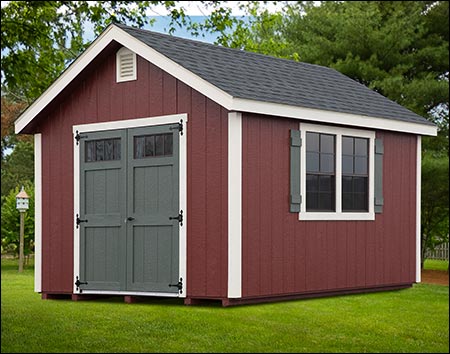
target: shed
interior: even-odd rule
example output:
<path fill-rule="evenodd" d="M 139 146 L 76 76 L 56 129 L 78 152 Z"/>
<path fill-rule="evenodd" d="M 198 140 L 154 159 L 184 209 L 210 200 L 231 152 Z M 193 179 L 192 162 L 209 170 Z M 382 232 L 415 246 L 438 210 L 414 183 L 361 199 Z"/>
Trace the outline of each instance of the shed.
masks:
<path fill-rule="evenodd" d="M 35 289 L 45 299 L 68 297 L 77 300 L 102 295 L 121 295 L 129 302 L 138 296 L 180 297 L 188 305 L 204 300 L 219 300 L 225 305 L 405 288 L 420 281 L 420 208 L 421 136 L 438 134 L 433 123 L 332 69 L 243 51 L 115 24 L 109 26 L 15 122 L 16 133 L 35 134 Z"/>

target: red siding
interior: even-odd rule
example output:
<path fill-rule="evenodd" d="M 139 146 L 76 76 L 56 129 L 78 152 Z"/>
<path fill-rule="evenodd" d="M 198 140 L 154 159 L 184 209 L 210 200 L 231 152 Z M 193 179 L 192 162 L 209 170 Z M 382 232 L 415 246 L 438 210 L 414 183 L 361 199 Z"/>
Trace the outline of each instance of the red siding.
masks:
<path fill-rule="evenodd" d="M 330 291 L 366 287 L 389 286 L 415 282 L 415 245 L 416 135 L 376 131 L 376 136 L 384 139 L 384 212 L 376 215 L 376 221 L 298 221 L 298 213 L 289 213 L 289 129 L 298 129 L 298 120 L 266 117 L 244 113 L 243 120 L 243 227 L 242 234 L 243 256 L 243 297 L 275 296 L 322 291 Z"/>
<path fill-rule="evenodd" d="M 72 125 L 182 113 L 188 113 L 188 231 L 187 240 L 188 264 L 187 295 L 195 297 L 226 297 L 227 283 L 227 111 L 157 67 L 138 57 L 138 80 L 116 84 L 115 53 L 93 62 L 83 75 L 61 97 L 52 107 L 52 111 L 40 119 L 37 130 L 43 135 L 43 189 L 42 292 L 53 293 L 72 293 L 73 264 L 73 154 Z"/>

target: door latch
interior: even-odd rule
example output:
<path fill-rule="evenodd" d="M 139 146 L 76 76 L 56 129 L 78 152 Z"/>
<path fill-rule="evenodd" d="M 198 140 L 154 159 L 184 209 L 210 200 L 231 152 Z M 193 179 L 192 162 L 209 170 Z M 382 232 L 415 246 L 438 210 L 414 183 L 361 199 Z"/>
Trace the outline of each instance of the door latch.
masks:
<path fill-rule="evenodd" d="M 86 219 L 80 219 L 78 214 L 76 214 L 76 228 L 78 228 L 80 223 L 86 223 L 89 221 Z"/>
<path fill-rule="evenodd" d="M 180 224 L 180 226 L 183 226 L 183 210 L 180 210 L 180 212 L 178 216 L 174 217 L 169 217 L 169 220 L 178 220 L 178 221 Z"/>

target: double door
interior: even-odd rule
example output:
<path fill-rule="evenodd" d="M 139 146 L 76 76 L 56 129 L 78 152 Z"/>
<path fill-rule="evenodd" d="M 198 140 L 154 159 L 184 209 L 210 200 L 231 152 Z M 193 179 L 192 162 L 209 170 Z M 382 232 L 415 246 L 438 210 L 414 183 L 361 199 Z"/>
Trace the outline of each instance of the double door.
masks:
<path fill-rule="evenodd" d="M 79 286 L 81 290 L 100 291 L 119 291 L 177 293 L 179 289 L 175 286 L 179 279 L 179 223 L 182 221 L 179 208 L 179 136 L 177 125 L 162 125 L 157 126 L 85 133 L 80 141 L 80 209 L 76 226 L 80 228 L 80 263 Z"/>

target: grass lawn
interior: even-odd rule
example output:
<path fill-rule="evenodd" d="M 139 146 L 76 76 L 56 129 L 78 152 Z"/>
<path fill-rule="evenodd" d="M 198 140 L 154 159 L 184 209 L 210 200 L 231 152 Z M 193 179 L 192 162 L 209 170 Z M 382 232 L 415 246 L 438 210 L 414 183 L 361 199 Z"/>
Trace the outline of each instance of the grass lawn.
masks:
<path fill-rule="evenodd" d="M 449 261 L 439 260 L 426 259 L 424 263 L 424 269 L 432 270 L 436 270 L 447 271 L 449 268 Z"/>
<path fill-rule="evenodd" d="M 226 308 L 215 306 L 186 306 L 178 299 L 152 300 L 142 303 L 126 304 L 119 298 L 81 302 L 66 300 L 41 300 L 40 295 L 33 292 L 33 271 L 29 268 L 22 274 L 18 274 L 16 261 L 2 259 L 1 296 L 1 352 L 339 352 L 421 352 L 449 352 L 449 286 L 418 284 L 409 289 L 388 292 L 293 301 Z"/>

